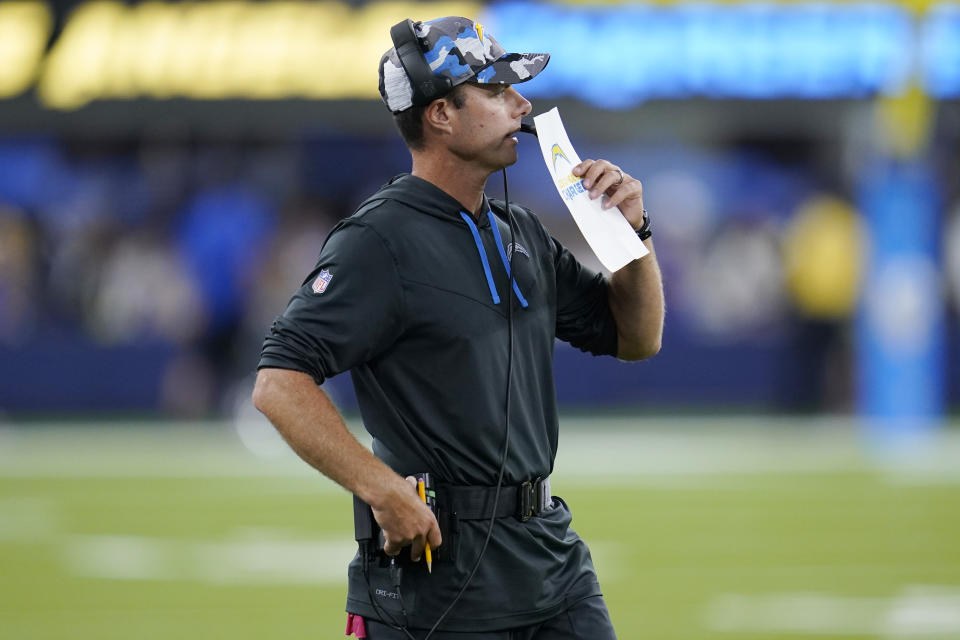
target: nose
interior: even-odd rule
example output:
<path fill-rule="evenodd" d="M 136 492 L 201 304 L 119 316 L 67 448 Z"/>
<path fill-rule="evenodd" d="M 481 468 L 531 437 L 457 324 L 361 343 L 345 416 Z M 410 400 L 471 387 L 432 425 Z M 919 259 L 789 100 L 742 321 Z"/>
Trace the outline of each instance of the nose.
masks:
<path fill-rule="evenodd" d="M 512 93 L 518 108 L 520 111 L 519 118 L 529 114 L 532 110 L 532 106 L 530 102 L 523 97 L 512 85 L 508 90 Z"/>

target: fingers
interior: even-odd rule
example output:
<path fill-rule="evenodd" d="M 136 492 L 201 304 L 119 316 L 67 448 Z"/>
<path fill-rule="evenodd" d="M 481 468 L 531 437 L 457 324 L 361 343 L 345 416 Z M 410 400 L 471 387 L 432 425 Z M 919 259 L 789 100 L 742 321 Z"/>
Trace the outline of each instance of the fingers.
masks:
<path fill-rule="evenodd" d="M 438 522 L 431 511 L 430 516 L 431 520 L 429 528 L 424 535 L 419 535 L 415 537 L 411 544 L 410 555 L 412 562 L 418 562 L 424 552 L 426 543 L 429 542 L 432 549 L 436 549 L 442 545 L 442 537 Z"/>
<path fill-rule="evenodd" d="M 381 509 L 374 509 L 374 515 L 383 532 L 384 538 L 383 552 L 392 557 L 398 555 L 403 548 L 409 546 L 411 560 L 418 561 L 423 554 L 425 545 L 428 540 L 432 547 L 439 547 L 442 541 L 438 523 L 434 514 L 418 495 L 416 478 L 408 475 L 405 479 L 410 491 L 405 487 L 396 494 L 388 507 Z"/>
<path fill-rule="evenodd" d="M 420 560 L 424 550 L 425 544 L 425 538 L 422 536 L 417 536 L 410 545 L 410 558 L 412 562 L 417 562 Z"/>
<path fill-rule="evenodd" d="M 401 540 L 392 539 L 385 534 L 385 542 L 383 548 L 384 553 L 389 556 L 395 556 L 399 554 L 404 545 Z"/>
<path fill-rule="evenodd" d="M 629 177 L 626 173 L 624 179 L 623 184 L 618 187 L 614 187 L 607 195 L 602 203 L 603 209 L 608 209 L 626 204 L 633 204 L 638 205 L 642 210 L 642 185 L 640 181 Z"/>
<path fill-rule="evenodd" d="M 573 174 L 581 177 L 584 187 L 590 190 L 591 197 L 595 197 L 611 188 L 620 178 L 617 167 L 605 160 L 596 160 L 589 159 L 582 162 L 573 169 Z"/>
<path fill-rule="evenodd" d="M 436 518 L 434 518 L 432 526 L 427 534 L 427 538 L 432 548 L 437 548 L 441 546 L 443 541 L 439 525 L 436 520 Z"/>
<path fill-rule="evenodd" d="M 442 543 L 442 536 L 436 519 L 430 511 L 429 516 L 430 520 L 429 525 L 425 532 L 416 535 L 409 539 L 394 536 L 385 532 L 385 541 L 383 549 L 386 554 L 392 556 L 398 555 L 404 547 L 410 546 L 410 559 L 414 562 L 419 561 L 424 552 L 426 542 L 429 542 L 433 549 L 439 548 Z"/>
<path fill-rule="evenodd" d="M 615 190 L 626 182 L 627 176 L 616 166 L 606 160 L 585 160 L 572 170 L 575 175 L 581 176 L 583 186 L 589 190 L 589 196 L 593 199 L 603 194 L 612 195 Z"/>
<path fill-rule="evenodd" d="M 618 167 L 605 160 L 586 159 L 573 168 L 572 173 L 577 176 L 581 177 L 583 186 L 588 190 L 588 196 L 592 199 L 604 196 L 600 206 L 605 209 L 617 207 L 625 203 L 639 202 L 642 209 L 642 184 Z"/>
<path fill-rule="evenodd" d="M 410 545 L 410 557 L 412 562 L 418 562 L 421 558 L 424 552 L 426 543 L 429 542 L 432 549 L 436 549 L 442 545 L 442 538 L 438 523 L 434 517 L 430 528 L 426 535 L 419 535 L 414 538 Z"/>
<path fill-rule="evenodd" d="M 410 543 L 410 557 L 413 562 L 419 561 L 423 552 L 426 538 L 419 532 Z M 415 493 L 417 492 L 417 479 L 413 476 L 406 476 L 405 480 L 411 485 Z"/>

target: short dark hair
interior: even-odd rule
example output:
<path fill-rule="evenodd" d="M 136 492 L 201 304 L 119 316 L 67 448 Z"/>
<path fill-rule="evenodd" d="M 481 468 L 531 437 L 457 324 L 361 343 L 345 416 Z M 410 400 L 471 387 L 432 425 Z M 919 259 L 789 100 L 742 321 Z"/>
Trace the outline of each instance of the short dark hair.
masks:
<path fill-rule="evenodd" d="M 414 106 L 394 115 L 394 119 L 401 136 L 409 148 L 416 151 L 423 150 L 425 142 L 422 117 L 426 109 L 426 106 Z M 463 83 L 455 87 L 443 97 L 448 98 L 456 109 L 462 109 L 466 99 L 463 93 Z"/>

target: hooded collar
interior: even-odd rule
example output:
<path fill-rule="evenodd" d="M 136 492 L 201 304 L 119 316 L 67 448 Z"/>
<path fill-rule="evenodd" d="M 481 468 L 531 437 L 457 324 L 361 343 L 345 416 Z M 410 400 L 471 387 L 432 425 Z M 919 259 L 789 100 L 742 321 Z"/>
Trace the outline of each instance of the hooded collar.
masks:
<path fill-rule="evenodd" d="M 482 196 L 482 211 L 486 212 L 477 220 L 454 198 L 435 185 L 421 178 L 408 174 L 400 174 L 392 179 L 361 206 L 373 201 L 388 199 L 395 200 L 428 215 L 463 225 L 468 229 L 474 241 L 483 272 L 487 282 L 493 304 L 498 305 L 501 299 L 495 283 L 489 258 L 479 232 L 481 228 L 490 228 L 498 256 L 509 280 L 512 290 L 522 307 L 526 308 L 528 304 L 515 280 L 511 278 L 511 268 L 495 218 L 486 195 Z"/>
<path fill-rule="evenodd" d="M 432 183 L 428 181 L 408 173 L 404 173 L 395 176 L 367 201 L 383 199 L 393 199 L 424 213 L 463 224 L 460 213 L 465 212 L 471 215 L 468 209 L 450 195 Z M 475 222 L 481 228 L 489 226 L 489 221 L 485 215 L 481 215 Z M 484 213 L 490 210 L 490 202 L 484 193 L 482 199 L 482 209 Z"/>

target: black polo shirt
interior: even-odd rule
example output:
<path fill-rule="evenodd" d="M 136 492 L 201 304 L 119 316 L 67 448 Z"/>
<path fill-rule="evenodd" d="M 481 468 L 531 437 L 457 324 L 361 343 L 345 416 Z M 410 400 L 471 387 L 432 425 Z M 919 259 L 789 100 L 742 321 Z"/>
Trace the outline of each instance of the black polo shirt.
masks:
<path fill-rule="evenodd" d="M 608 306 L 606 279 L 582 266 L 528 210 L 512 205 L 518 237 L 512 241 L 503 202 L 483 200 L 486 213 L 475 221 L 455 199 L 427 181 L 405 174 L 394 179 L 330 232 L 316 266 L 267 335 L 259 366 L 305 371 L 317 381 L 350 370 L 364 425 L 373 438 L 373 452 L 401 475 L 429 471 L 439 483 L 494 487 L 501 461 L 509 353 L 507 304 L 513 304 L 513 348 L 509 454 L 503 475 L 507 486 L 551 473 L 557 447 L 558 421 L 552 362 L 555 337 L 595 354 L 616 354 L 616 327 Z M 558 507 L 524 523 L 510 517 L 497 520 L 489 547 L 471 585 L 441 628 L 451 630 L 494 630 L 529 624 L 548 618 L 578 598 L 600 593 L 588 550 L 570 526 L 570 511 L 558 501 Z M 408 627 L 429 628 L 453 599 L 479 553 L 488 522 L 467 520 L 448 538 L 430 577 L 420 565 L 406 569 L 402 587 Z M 379 606 L 400 619 L 400 605 L 386 569 L 374 569 L 368 587 L 356 558 L 349 568 L 348 611 L 381 619 L 369 600 L 372 592 Z M 510 290 L 506 266 L 512 253 L 518 290 Z"/>

